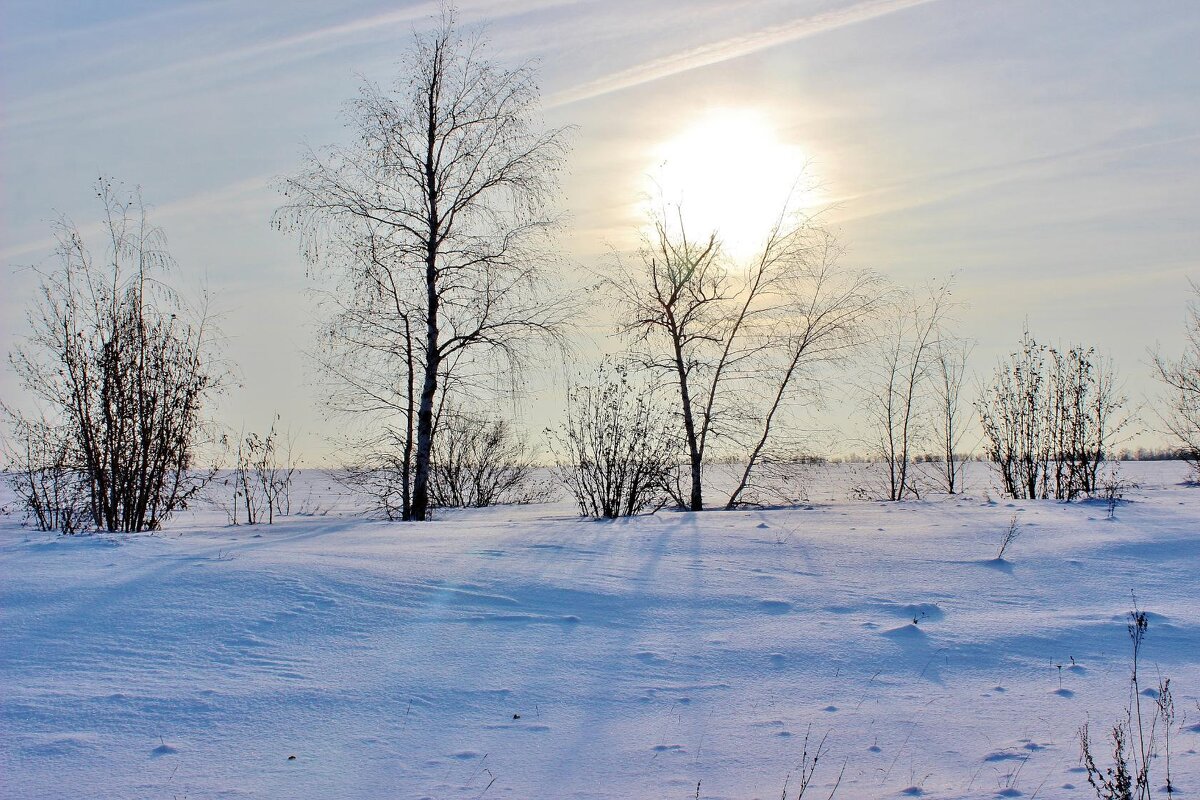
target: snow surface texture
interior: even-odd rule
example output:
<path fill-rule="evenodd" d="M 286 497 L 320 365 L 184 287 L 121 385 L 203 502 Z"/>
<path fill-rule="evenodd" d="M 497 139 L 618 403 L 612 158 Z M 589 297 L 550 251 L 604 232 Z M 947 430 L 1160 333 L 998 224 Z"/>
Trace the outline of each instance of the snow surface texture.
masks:
<path fill-rule="evenodd" d="M 616 523 L 578 520 L 567 503 L 451 513 L 432 525 L 391 524 L 344 516 L 293 517 L 273 526 L 226 527 L 220 512 L 198 513 L 159 535 L 58 537 L 22 529 L 12 516 L 0 520 L 0 791 L 4 798 L 694 798 L 757 798 L 778 798 L 790 773 L 794 791 L 804 735 L 829 736 L 810 797 L 824 798 L 845 765 L 837 798 L 1089 797 L 1078 763 L 1077 727 L 1090 718 L 1101 735 L 1128 702 L 1129 641 L 1124 625 L 1133 592 L 1151 617 L 1142 670 L 1148 684 L 1170 676 L 1180 719 L 1171 741 L 1174 780 L 1188 798 L 1200 790 L 1200 489 L 1179 486 L 1181 465 L 1127 465 L 1125 476 L 1143 483 L 1109 521 L 1103 504 L 995 501 L 984 495 L 895 504 L 842 501 L 768 512 L 667 513 Z M 1002 562 L 994 554 L 1014 513 L 1021 533 Z"/>

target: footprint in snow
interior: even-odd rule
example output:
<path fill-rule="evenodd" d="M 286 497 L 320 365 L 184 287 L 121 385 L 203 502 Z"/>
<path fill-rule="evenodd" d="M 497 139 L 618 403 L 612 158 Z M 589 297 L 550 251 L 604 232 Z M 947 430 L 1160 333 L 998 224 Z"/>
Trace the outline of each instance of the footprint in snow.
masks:
<path fill-rule="evenodd" d="M 1072 690 L 1065 688 L 1059 688 L 1052 693 L 1056 695 L 1065 698 L 1070 698 L 1074 697 L 1074 693 Z"/>

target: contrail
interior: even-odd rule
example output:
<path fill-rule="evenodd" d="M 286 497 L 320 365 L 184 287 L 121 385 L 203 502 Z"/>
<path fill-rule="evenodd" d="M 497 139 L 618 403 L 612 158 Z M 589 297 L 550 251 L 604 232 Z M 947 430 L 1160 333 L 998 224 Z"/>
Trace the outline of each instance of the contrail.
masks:
<path fill-rule="evenodd" d="M 810 16 L 743 35 L 699 46 L 677 54 L 645 63 L 557 93 L 546 98 L 544 107 L 550 108 L 562 106 L 640 85 L 684 72 L 746 55 L 813 35 L 862 22 L 927 3 L 933 0 L 869 0 L 849 7 Z"/>

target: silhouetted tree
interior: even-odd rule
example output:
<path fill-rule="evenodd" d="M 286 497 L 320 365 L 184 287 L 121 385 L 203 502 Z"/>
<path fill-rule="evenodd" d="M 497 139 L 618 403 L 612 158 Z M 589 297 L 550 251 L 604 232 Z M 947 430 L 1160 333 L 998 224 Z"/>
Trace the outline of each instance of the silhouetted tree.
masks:
<path fill-rule="evenodd" d="M 876 350 L 866 368 L 862 387 L 865 391 L 865 409 L 874 435 L 873 454 L 884 469 L 883 496 L 888 500 L 897 501 L 909 496 L 919 496 L 914 461 L 918 449 L 932 431 L 932 401 L 937 392 L 933 381 L 944 324 L 951 305 L 949 284 L 932 287 L 925 298 L 905 293 L 899 300 L 894 313 L 878 340 Z"/>
<path fill-rule="evenodd" d="M 1164 418 L 1167 430 L 1177 443 L 1182 456 L 1191 465 L 1194 479 L 1200 479 L 1200 306 L 1197 299 L 1200 295 L 1200 287 L 1192 283 L 1194 297 L 1187 310 L 1184 351 L 1177 360 L 1168 358 L 1160 352 L 1154 354 L 1154 362 L 1159 378 L 1166 386 L 1169 392 L 1167 413 Z"/>
<path fill-rule="evenodd" d="M 774 222 L 757 257 L 749 265 L 737 266 L 723 255 L 716 232 L 697 240 L 689 236 L 681 207 L 652 217 L 652 231 L 638 253 L 636 268 L 621 270 L 606 282 L 622 304 L 621 330 L 633 338 L 639 362 L 673 386 L 688 465 L 688 484 L 676 499 L 691 511 L 704 509 L 703 474 L 719 437 L 725 441 L 729 455 L 744 460 L 745 468 L 726 505 L 738 504 L 770 442 L 781 416 L 803 389 L 814 390 L 813 369 L 841 358 L 860 338 L 864 323 L 879 304 L 879 281 L 870 273 L 838 269 L 836 244 L 830 235 L 799 215 L 783 214 Z"/>
<path fill-rule="evenodd" d="M 310 154 L 305 171 L 285 183 L 286 205 L 276 214 L 276 225 L 301 232 L 313 269 L 331 279 L 353 326 L 329 331 L 348 350 L 364 350 L 365 371 L 352 358 L 342 371 L 365 396 L 359 405 L 403 420 L 387 426 L 389 441 L 402 443 L 405 494 L 403 516 L 420 520 L 428 517 L 431 461 L 437 411 L 457 382 L 480 385 L 518 372 L 532 340 L 555 340 L 570 313 L 564 303 L 547 298 L 546 235 L 555 223 L 549 208 L 566 148 L 564 130 L 540 130 L 537 123 L 539 93 L 530 68 L 505 69 L 487 59 L 484 39 L 459 33 L 452 11 L 444 11 L 435 31 L 418 35 L 400 70 L 398 84 L 387 91 L 367 82 L 348 110 L 355 143 Z"/>
<path fill-rule="evenodd" d="M 931 379 L 936 409 L 934 427 L 934 437 L 940 462 L 938 470 L 942 485 L 948 494 L 955 494 L 962 489 L 962 447 L 968 424 L 964 411 L 962 392 L 967 373 L 967 366 L 973 347 L 972 343 L 942 331 L 935 346 Z"/>

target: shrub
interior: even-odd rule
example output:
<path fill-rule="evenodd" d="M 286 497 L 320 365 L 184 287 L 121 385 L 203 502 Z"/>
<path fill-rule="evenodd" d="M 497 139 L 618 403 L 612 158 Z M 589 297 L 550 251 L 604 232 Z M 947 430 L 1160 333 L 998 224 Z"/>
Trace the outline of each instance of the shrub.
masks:
<path fill-rule="evenodd" d="M 647 508 L 658 511 L 668 500 L 667 487 L 679 466 L 680 442 L 669 416 L 655 405 L 653 392 L 632 387 L 626 366 L 617 365 L 610 368 L 602 367 L 595 385 L 574 387 L 569 391 L 566 421 L 558 432 L 549 432 L 556 452 L 556 470 L 572 494 L 582 514 L 595 517 L 608 518 L 634 515 Z"/>
<path fill-rule="evenodd" d="M 553 489 L 535 478 L 537 469 L 531 448 L 513 429 L 511 423 L 503 419 L 493 419 L 456 410 L 439 416 L 435 430 L 430 479 L 430 496 L 435 507 L 485 507 L 498 504 L 520 504 L 546 501 L 553 494 Z"/>

